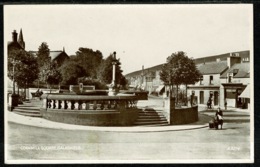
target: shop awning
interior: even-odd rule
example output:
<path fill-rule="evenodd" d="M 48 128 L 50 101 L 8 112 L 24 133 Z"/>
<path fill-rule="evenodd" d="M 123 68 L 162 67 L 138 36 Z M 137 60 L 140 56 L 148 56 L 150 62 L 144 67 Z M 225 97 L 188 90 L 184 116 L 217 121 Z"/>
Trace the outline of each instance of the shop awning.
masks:
<path fill-rule="evenodd" d="M 161 92 L 161 91 L 165 86 L 164 85 L 160 85 L 156 90 L 156 92 Z"/>
<path fill-rule="evenodd" d="M 240 96 L 238 97 L 243 98 L 250 98 L 250 87 L 248 84 L 247 86 Z"/>

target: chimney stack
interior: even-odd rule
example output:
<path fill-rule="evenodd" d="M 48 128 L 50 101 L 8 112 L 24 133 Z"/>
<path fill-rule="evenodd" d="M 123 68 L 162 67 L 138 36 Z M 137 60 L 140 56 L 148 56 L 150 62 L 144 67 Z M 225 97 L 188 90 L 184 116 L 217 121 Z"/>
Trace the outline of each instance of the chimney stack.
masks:
<path fill-rule="evenodd" d="M 12 35 L 13 41 L 13 42 L 17 42 L 17 33 L 15 29 L 12 34 L 13 36 Z"/>

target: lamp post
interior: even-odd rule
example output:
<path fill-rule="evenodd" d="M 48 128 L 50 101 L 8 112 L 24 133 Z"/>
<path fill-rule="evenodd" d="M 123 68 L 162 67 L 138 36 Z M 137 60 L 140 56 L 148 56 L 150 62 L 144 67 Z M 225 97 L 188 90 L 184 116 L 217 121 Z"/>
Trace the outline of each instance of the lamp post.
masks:
<path fill-rule="evenodd" d="M 116 63 L 117 65 L 116 58 L 116 52 L 113 53 L 113 58 L 112 62 L 113 68 L 112 80 L 112 83 L 115 87 L 116 85 L 116 77 L 115 79 L 116 71 Z"/>
<path fill-rule="evenodd" d="M 113 67 L 112 72 L 112 83 L 110 84 L 109 91 L 108 95 L 111 96 L 115 96 L 117 93 L 116 77 L 116 63 L 117 65 L 116 58 L 116 52 L 113 53 L 112 62 Z"/>

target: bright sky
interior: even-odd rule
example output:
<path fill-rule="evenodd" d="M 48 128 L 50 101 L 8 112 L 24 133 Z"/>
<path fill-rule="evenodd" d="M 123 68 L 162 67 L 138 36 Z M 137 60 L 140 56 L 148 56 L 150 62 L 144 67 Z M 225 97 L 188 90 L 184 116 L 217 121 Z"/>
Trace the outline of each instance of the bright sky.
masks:
<path fill-rule="evenodd" d="M 117 51 L 117 57 L 121 60 L 123 72 L 125 74 L 141 69 L 143 64 L 146 68 L 166 62 L 166 58 L 176 51 L 185 51 L 189 57 L 195 58 L 225 53 L 252 49 L 253 35 L 253 9 L 252 5 L 232 5 L 98 5 L 14 5 L 4 6 L 4 19 L 5 44 L 12 39 L 12 31 L 22 29 L 27 51 L 32 50 L 38 50 L 39 45 L 43 42 L 47 42 L 51 50 L 62 50 L 63 46 L 68 54 L 73 56 L 79 47 L 85 47 L 101 51 L 106 58 L 112 51 Z"/>

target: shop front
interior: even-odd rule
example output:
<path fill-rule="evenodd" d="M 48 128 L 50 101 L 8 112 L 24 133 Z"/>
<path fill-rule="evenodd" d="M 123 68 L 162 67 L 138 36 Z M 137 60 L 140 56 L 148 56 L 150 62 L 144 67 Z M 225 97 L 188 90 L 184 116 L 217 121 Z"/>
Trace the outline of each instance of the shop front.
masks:
<path fill-rule="evenodd" d="M 241 94 L 244 90 L 246 86 L 241 83 L 224 83 L 222 84 L 224 88 L 224 101 L 227 105 L 229 107 L 242 108 L 243 106 L 243 101 L 241 97 L 240 96 Z"/>

